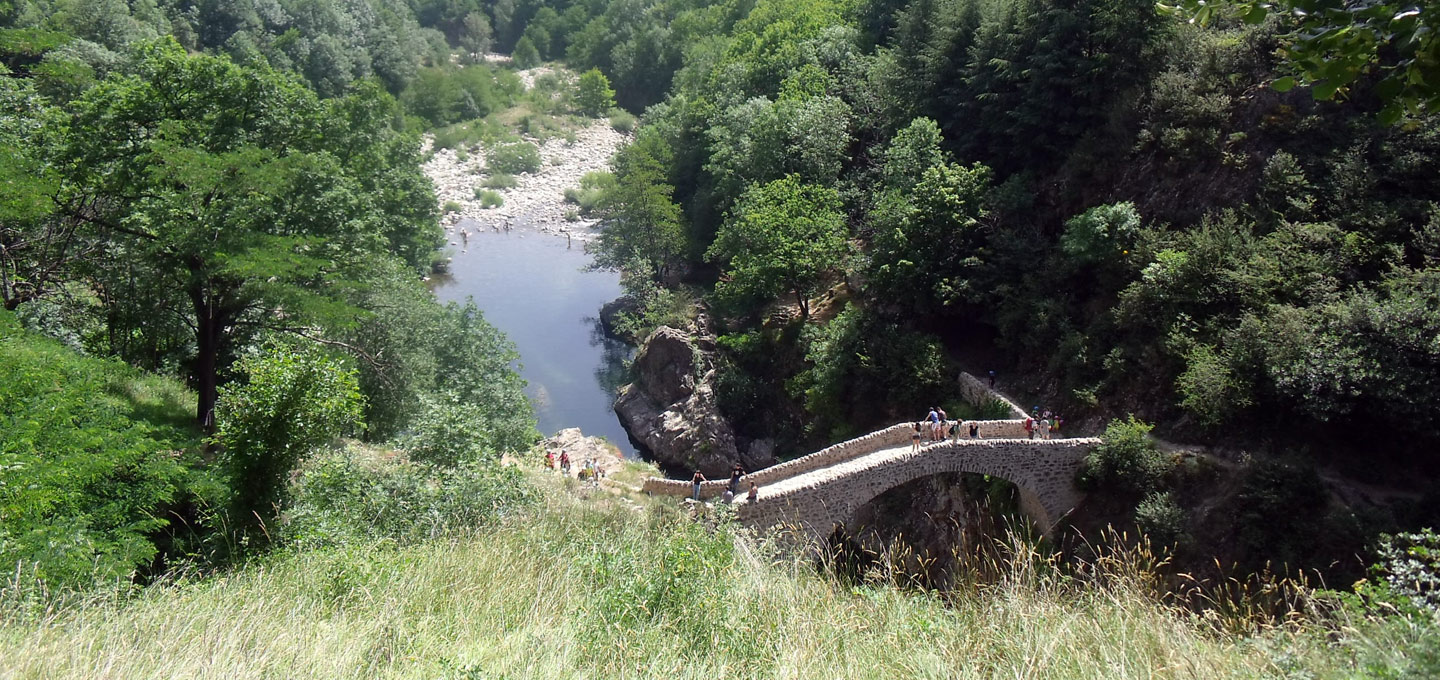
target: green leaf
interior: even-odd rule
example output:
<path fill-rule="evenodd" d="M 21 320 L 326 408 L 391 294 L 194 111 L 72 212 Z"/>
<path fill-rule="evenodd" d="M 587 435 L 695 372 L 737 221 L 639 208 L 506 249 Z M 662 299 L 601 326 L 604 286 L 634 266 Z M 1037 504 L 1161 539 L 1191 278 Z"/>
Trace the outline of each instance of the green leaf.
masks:
<path fill-rule="evenodd" d="M 1267 9 L 1261 5 L 1257 5 L 1250 8 L 1242 17 L 1244 22 L 1248 24 L 1255 25 L 1259 24 L 1264 21 L 1268 13 Z"/>
<path fill-rule="evenodd" d="M 1296 77 L 1288 76 L 1274 80 L 1271 85 L 1273 89 L 1279 92 L 1288 92 L 1294 88 L 1297 84 Z"/>

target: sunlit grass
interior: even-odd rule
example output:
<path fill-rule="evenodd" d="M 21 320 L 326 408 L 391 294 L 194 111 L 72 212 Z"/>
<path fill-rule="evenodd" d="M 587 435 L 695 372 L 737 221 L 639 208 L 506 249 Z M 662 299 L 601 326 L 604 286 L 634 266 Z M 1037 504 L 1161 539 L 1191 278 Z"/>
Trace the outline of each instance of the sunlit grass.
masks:
<path fill-rule="evenodd" d="M 820 574 L 808 560 L 774 558 L 754 541 L 690 520 L 672 506 L 652 504 L 642 513 L 612 494 L 571 495 L 580 488 L 545 479 L 547 502 L 482 534 L 398 550 L 377 546 L 292 553 L 204 581 L 150 588 L 135 600 L 53 615 L 39 623 L 0 626 L 0 678 L 331 678 L 568 677 L 993 678 L 1254 678 L 1282 676 L 1289 664 L 1322 665 L 1332 654 L 1318 636 L 1275 631 L 1251 640 L 1203 632 L 1187 616 L 1155 604 L 1116 578 L 1110 587 L 1083 586 L 1036 570 L 1016 569 L 997 584 L 959 593 L 944 601 L 933 595 L 879 584 L 855 586 Z M 1339 666 L 1304 677 L 1347 677 Z"/>

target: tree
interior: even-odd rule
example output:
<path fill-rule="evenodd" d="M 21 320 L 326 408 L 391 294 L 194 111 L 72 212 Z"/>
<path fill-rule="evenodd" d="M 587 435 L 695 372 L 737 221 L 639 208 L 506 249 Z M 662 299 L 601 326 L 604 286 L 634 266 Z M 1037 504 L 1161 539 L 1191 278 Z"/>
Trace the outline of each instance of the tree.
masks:
<path fill-rule="evenodd" d="M 475 11 L 466 15 L 463 24 L 463 32 L 460 38 L 460 44 L 466 55 L 468 61 L 477 59 L 490 51 L 493 40 L 493 33 L 487 17 L 481 12 Z"/>
<path fill-rule="evenodd" d="M 415 251 L 419 243 L 435 244 L 434 198 L 419 172 L 415 140 L 393 131 L 393 105 L 376 85 L 360 88 L 350 97 L 322 102 L 296 80 L 260 67 L 240 67 L 223 58 L 189 55 L 171 39 L 140 45 L 135 75 L 109 78 L 78 100 L 59 157 L 63 184 L 59 199 L 65 214 L 86 224 L 92 236 L 109 241 L 108 255 L 88 266 L 92 285 L 110 306 L 127 306 L 130 288 L 140 280 L 153 295 L 152 309 L 132 327 L 111 329 L 122 334 L 148 334 L 157 321 L 179 320 L 194 334 L 190 371 L 198 393 L 197 419 L 210 423 L 221 373 L 239 343 L 264 327 L 312 336 L 308 329 L 321 320 L 353 318 L 357 311 L 337 301 L 353 265 L 393 249 Z"/>
<path fill-rule="evenodd" d="M 1283 92 L 1303 83 L 1311 86 L 1314 99 L 1329 100 L 1348 97 L 1353 86 L 1369 73 L 1378 76 L 1372 91 L 1387 104 L 1378 116 L 1383 123 L 1394 124 L 1407 112 L 1416 116 L 1440 111 L 1440 78 L 1435 77 L 1440 63 L 1440 6 L 1433 2 L 1390 1 L 1344 2 L 1337 0 L 1220 0 L 1216 1 L 1180 0 L 1172 4 L 1161 3 L 1162 8 L 1204 25 L 1218 16 L 1232 16 L 1251 24 L 1260 24 L 1272 11 L 1290 18 L 1294 26 L 1282 48 L 1295 74 L 1274 80 L 1273 87 Z"/>
<path fill-rule="evenodd" d="M 870 274 L 871 284 L 881 297 L 906 304 L 921 312 L 935 311 L 933 306 L 945 307 L 973 296 L 968 275 L 981 261 L 981 220 L 986 216 L 985 201 L 991 177 L 990 169 L 978 164 L 970 167 L 943 163 L 925 169 L 918 184 L 886 191 L 873 214 L 874 232 Z M 898 153 L 904 146 L 895 143 L 890 149 L 897 152 L 893 159 L 909 158 L 910 154 Z"/>
<path fill-rule="evenodd" d="M 594 117 L 602 116 L 615 105 L 614 97 L 616 92 L 611 89 L 609 79 L 597 68 L 592 68 L 584 73 L 579 77 L 576 101 L 581 113 Z"/>
<path fill-rule="evenodd" d="M 523 69 L 533 68 L 537 66 L 542 62 L 538 51 L 536 47 L 529 37 L 522 36 L 516 44 L 512 54 L 512 59 L 516 67 Z"/>
<path fill-rule="evenodd" d="M 669 152 L 654 137 L 646 137 L 617 151 L 613 164 L 616 184 L 604 192 L 597 207 L 603 229 L 594 249 L 596 266 L 616 269 L 632 267 L 637 263 L 644 265 L 653 281 L 663 283 L 669 269 L 683 253 L 685 244 L 679 207 L 672 201 L 673 187 L 665 181 L 665 167 Z"/>
<path fill-rule="evenodd" d="M 809 315 L 809 297 L 817 292 L 826 274 L 838 268 L 849 254 L 846 226 L 839 195 L 834 189 L 804 183 L 796 174 L 762 185 L 754 185 L 744 193 L 706 254 L 706 259 L 725 263 L 725 278 L 716 288 L 722 298 L 753 300 L 773 299 L 785 291 L 793 295 L 804 319 Z"/>
<path fill-rule="evenodd" d="M 47 131 L 54 128 L 57 114 L 36 92 L 32 79 L 11 78 L 9 70 L 0 64 L 0 190 L 0 259 L 0 305 L 12 311 L 21 303 L 37 298 L 65 271 L 73 253 L 74 222 L 54 214 L 53 194 L 57 179 L 47 157 L 51 150 Z"/>

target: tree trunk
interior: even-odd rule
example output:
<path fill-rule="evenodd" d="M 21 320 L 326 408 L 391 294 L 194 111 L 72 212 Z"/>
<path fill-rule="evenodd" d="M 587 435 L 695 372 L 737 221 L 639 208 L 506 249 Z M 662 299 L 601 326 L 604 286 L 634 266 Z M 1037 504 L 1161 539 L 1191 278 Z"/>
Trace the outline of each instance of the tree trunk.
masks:
<path fill-rule="evenodd" d="M 224 348 L 226 326 L 229 322 L 229 315 L 203 284 L 193 284 L 189 292 L 195 316 L 196 342 L 197 352 L 193 368 L 197 392 L 197 403 L 196 414 L 197 422 L 207 433 L 214 432 L 214 408 L 218 398 L 218 371 L 221 353 Z"/>
<path fill-rule="evenodd" d="M 803 293 L 801 289 L 797 288 L 793 290 L 801 312 L 802 318 L 808 320 L 809 312 L 808 305 L 808 301 Z"/>

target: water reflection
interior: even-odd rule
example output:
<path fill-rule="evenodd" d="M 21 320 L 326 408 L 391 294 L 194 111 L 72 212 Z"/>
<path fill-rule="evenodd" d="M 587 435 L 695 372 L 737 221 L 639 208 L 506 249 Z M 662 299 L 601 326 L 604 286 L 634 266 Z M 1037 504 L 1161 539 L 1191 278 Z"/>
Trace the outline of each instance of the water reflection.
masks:
<path fill-rule="evenodd" d="M 601 306 L 621 293 L 617 273 L 585 270 L 591 259 L 578 244 L 568 248 L 565 238 L 533 233 L 481 231 L 472 227 L 466 249 L 456 253 L 448 274 L 432 278 L 432 288 L 441 301 L 461 301 L 470 296 L 487 320 L 505 332 L 518 348 L 522 376 L 530 383 L 526 391 L 535 407 L 540 430 L 547 435 L 565 427 L 580 427 L 586 434 L 604 436 L 631 456 L 636 451 L 612 410 L 615 391 L 623 383 L 631 353 L 630 347 L 603 335 L 596 316 Z"/>

